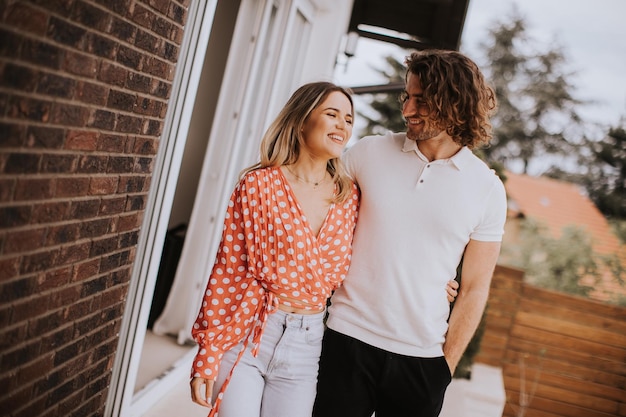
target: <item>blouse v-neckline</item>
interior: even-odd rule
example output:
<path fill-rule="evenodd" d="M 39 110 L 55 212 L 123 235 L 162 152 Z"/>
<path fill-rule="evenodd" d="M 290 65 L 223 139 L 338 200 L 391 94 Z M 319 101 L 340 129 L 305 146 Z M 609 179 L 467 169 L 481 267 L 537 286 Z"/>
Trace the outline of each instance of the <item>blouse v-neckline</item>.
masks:
<path fill-rule="evenodd" d="M 311 235 L 316 242 L 323 236 L 324 229 L 325 230 L 331 214 L 335 207 L 335 203 L 333 201 L 329 206 L 327 212 L 323 221 L 321 224 L 320 228 L 316 234 L 294 191 L 289 181 L 284 174 L 280 166 L 275 167 L 281 177 L 281 182 L 286 191 L 289 195 L 293 201 L 297 209 L 299 214 L 306 223 Z"/>

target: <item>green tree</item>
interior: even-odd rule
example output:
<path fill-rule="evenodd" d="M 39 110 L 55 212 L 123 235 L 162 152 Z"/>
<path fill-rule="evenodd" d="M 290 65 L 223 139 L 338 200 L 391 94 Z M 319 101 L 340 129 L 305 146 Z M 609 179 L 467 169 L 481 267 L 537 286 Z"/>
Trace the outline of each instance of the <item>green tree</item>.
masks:
<path fill-rule="evenodd" d="M 626 130 L 622 128 L 611 128 L 605 140 L 595 143 L 591 143 L 591 148 L 597 164 L 592 165 L 592 172 L 584 178 L 590 197 L 601 211 L 609 217 L 622 219 L 626 219 Z"/>
<path fill-rule="evenodd" d="M 398 99 L 401 89 L 395 89 L 391 88 L 388 92 L 373 94 L 368 94 L 366 100 L 369 107 L 369 112 L 358 112 L 359 116 L 366 120 L 366 125 L 360 136 L 376 134 L 383 134 L 388 130 L 396 132 L 405 131 L 405 122 L 402 116 L 400 103 Z M 387 67 L 375 69 L 380 75 L 387 79 L 389 85 L 403 85 L 404 81 L 405 70 L 404 63 L 390 55 L 383 58 Z M 373 111 L 373 115 L 368 115 L 371 111 Z"/>
<path fill-rule="evenodd" d="M 520 244 L 514 257 L 509 255 L 513 265 L 525 271 L 527 279 L 538 286 L 576 295 L 588 296 L 594 287 L 580 283 L 582 277 L 590 277 L 596 280 L 600 278 L 599 265 L 602 259 L 593 252 L 590 235 L 582 229 L 574 226 L 564 228 L 559 238 L 551 238 L 545 226 L 531 219 L 525 219 L 521 225 Z"/>
<path fill-rule="evenodd" d="M 489 32 L 488 40 L 481 45 L 486 52 L 486 63 L 483 67 L 495 89 L 498 102 L 498 109 L 492 120 L 494 128 L 494 137 L 490 146 L 483 151 L 489 161 L 499 161 L 509 167 L 514 163 L 521 167 L 523 172 L 527 173 L 532 162 L 550 155 L 556 159 L 574 161 L 580 153 L 585 138 L 579 132 L 583 132 L 581 119 L 577 112 L 577 107 L 583 103 L 573 96 L 574 85 L 568 80 L 572 74 L 565 71 L 567 61 L 562 50 L 555 46 L 544 52 L 538 51 L 528 35 L 525 21 L 514 13 L 508 19 L 496 24 Z"/>
<path fill-rule="evenodd" d="M 601 141 L 587 140 L 586 154 L 581 156 L 581 163 L 577 172 L 568 172 L 556 166 L 547 171 L 544 175 L 554 178 L 564 180 L 582 185 L 591 199 L 599 210 L 611 221 L 615 232 L 622 242 L 626 242 L 626 131 L 624 127 L 613 127 L 608 129 L 607 135 Z"/>

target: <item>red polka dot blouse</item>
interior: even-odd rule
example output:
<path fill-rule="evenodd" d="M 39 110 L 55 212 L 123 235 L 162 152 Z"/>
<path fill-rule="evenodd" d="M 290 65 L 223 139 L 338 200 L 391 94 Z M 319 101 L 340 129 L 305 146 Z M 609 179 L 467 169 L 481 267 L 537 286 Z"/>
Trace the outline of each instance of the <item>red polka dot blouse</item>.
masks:
<path fill-rule="evenodd" d="M 331 205 L 317 237 L 314 233 L 279 167 L 270 167 L 249 172 L 236 186 L 228 205 L 221 242 L 197 319 L 191 332 L 200 347 L 193 363 L 192 376 L 216 380 L 222 354 L 250 335 L 257 351 L 267 316 L 277 308 L 279 296 L 299 301 L 290 303 L 281 297 L 280 304 L 317 311 L 323 309 L 332 292 L 341 284 L 348 270 L 351 256 L 351 244 L 358 211 L 358 191 L 354 184 L 351 196 L 344 203 Z"/>

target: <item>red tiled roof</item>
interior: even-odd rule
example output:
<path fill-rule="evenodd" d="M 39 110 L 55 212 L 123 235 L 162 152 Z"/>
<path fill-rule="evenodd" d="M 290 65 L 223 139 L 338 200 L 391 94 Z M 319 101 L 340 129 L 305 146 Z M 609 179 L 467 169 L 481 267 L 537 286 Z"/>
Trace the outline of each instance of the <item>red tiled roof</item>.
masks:
<path fill-rule="evenodd" d="M 507 172 L 505 186 L 509 200 L 509 208 L 510 214 L 522 214 L 526 217 L 537 220 L 547 226 L 553 237 L 558 238 L 565 226 L 573 225 L 583 228 L 591 235 L 594 251 L 600 254 L 614 254 L 619 252 L 620 248 L 619 240 L 612 232 L 607 220 L 588 197 L 583 193 L 581 188 L 574 184 L 545 177 L 535 177 Z"/>

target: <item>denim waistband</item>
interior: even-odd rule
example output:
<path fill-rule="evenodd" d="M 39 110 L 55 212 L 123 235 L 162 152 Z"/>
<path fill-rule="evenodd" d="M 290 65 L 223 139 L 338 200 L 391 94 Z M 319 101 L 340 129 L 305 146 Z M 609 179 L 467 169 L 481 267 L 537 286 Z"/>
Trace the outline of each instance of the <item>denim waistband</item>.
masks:
<path fill-rule="evenodd" d="M 289 313 L 281 310 L 277 310 L 271 314 L 268 319 L 273 321 L 277 321 L 286 327 L 297 328 L 303 328 L 321 323 L 322 323 L 326 313 L 326 311 L 310 314 L 299 314 Z"/>

